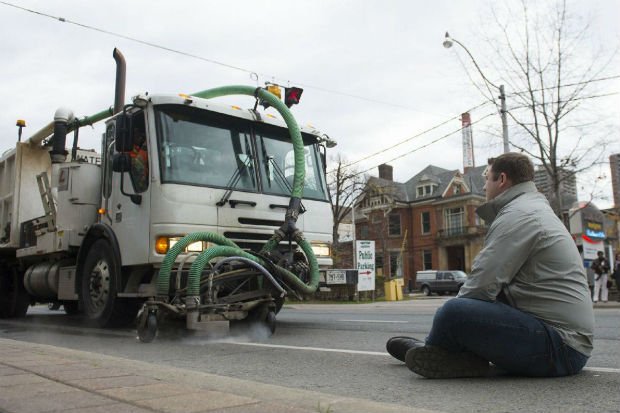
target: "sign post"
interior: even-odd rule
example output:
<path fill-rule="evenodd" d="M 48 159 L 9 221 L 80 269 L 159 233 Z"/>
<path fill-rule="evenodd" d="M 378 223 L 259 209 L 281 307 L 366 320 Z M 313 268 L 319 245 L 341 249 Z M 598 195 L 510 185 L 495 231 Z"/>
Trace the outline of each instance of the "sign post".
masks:
<path fill-rule="evenodd" d="M 357 285 L 358 291 L 375 291 L 375 241 L 358 240 L 356 243 L 356 260 L 358 272 L 358 281 Z"/>

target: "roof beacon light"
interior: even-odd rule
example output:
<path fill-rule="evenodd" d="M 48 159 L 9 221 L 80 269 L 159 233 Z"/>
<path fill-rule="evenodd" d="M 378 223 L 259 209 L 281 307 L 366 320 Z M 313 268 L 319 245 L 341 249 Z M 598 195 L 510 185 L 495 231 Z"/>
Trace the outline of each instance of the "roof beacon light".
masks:
<path fill-rule="evenodd" d="M 277 85 L 273 84 L 269 84 L 268 86 L 267 84 L 267 91 L 271 93 L 280 99 L 281 99 L 281 88 Z"/>

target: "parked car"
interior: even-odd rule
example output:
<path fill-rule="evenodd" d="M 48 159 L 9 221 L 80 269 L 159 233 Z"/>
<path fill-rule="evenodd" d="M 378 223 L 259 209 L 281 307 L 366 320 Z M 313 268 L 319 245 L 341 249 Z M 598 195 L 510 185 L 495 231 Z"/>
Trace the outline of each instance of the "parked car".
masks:
<path fill-rule="evenodd" d="M 432 293 L 436 293 L 441 296 L 445 293 L 457 293 L 467 278 L 467 276 L 463 271 L 457 270 L 429 270 L 425 271 L 418 271 L 416 277 L 416 285 L 426 296 L 430 296 Z"/>

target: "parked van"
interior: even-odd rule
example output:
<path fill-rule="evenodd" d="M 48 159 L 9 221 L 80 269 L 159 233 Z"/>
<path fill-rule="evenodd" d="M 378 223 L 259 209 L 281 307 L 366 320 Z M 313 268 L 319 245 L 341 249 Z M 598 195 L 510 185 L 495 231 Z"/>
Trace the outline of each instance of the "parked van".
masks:
<path fill-rule="evenodd" d="M 463 271 L 457 270 L 448 270 L 444 271 L 429 270 L 425 271 L 418 271 L 416 277 L 416 285 L 426 296 L 430 296 L 433 292 L 439 295 L 452 292 L 457 293 L 467 278 L 467 276 Z"/>

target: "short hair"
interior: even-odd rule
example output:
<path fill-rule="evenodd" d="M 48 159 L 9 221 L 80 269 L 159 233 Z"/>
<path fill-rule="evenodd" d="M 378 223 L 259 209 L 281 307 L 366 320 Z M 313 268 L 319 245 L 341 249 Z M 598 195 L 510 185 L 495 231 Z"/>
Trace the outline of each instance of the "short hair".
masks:
<path fill-rule="evenodd" d="M 534 167 L 532 162 L 529 157 L 521 153 L 509 152 L 510 153 L 505 153 L 497 157 L 488 159 L 489 170 L 492 174 L 493 181 L 496 181 L 501 173 L 505 173 L 507 177 L 511 180 L 514 185 L 524 182 L 533 181 L 534 177 Z"/>

